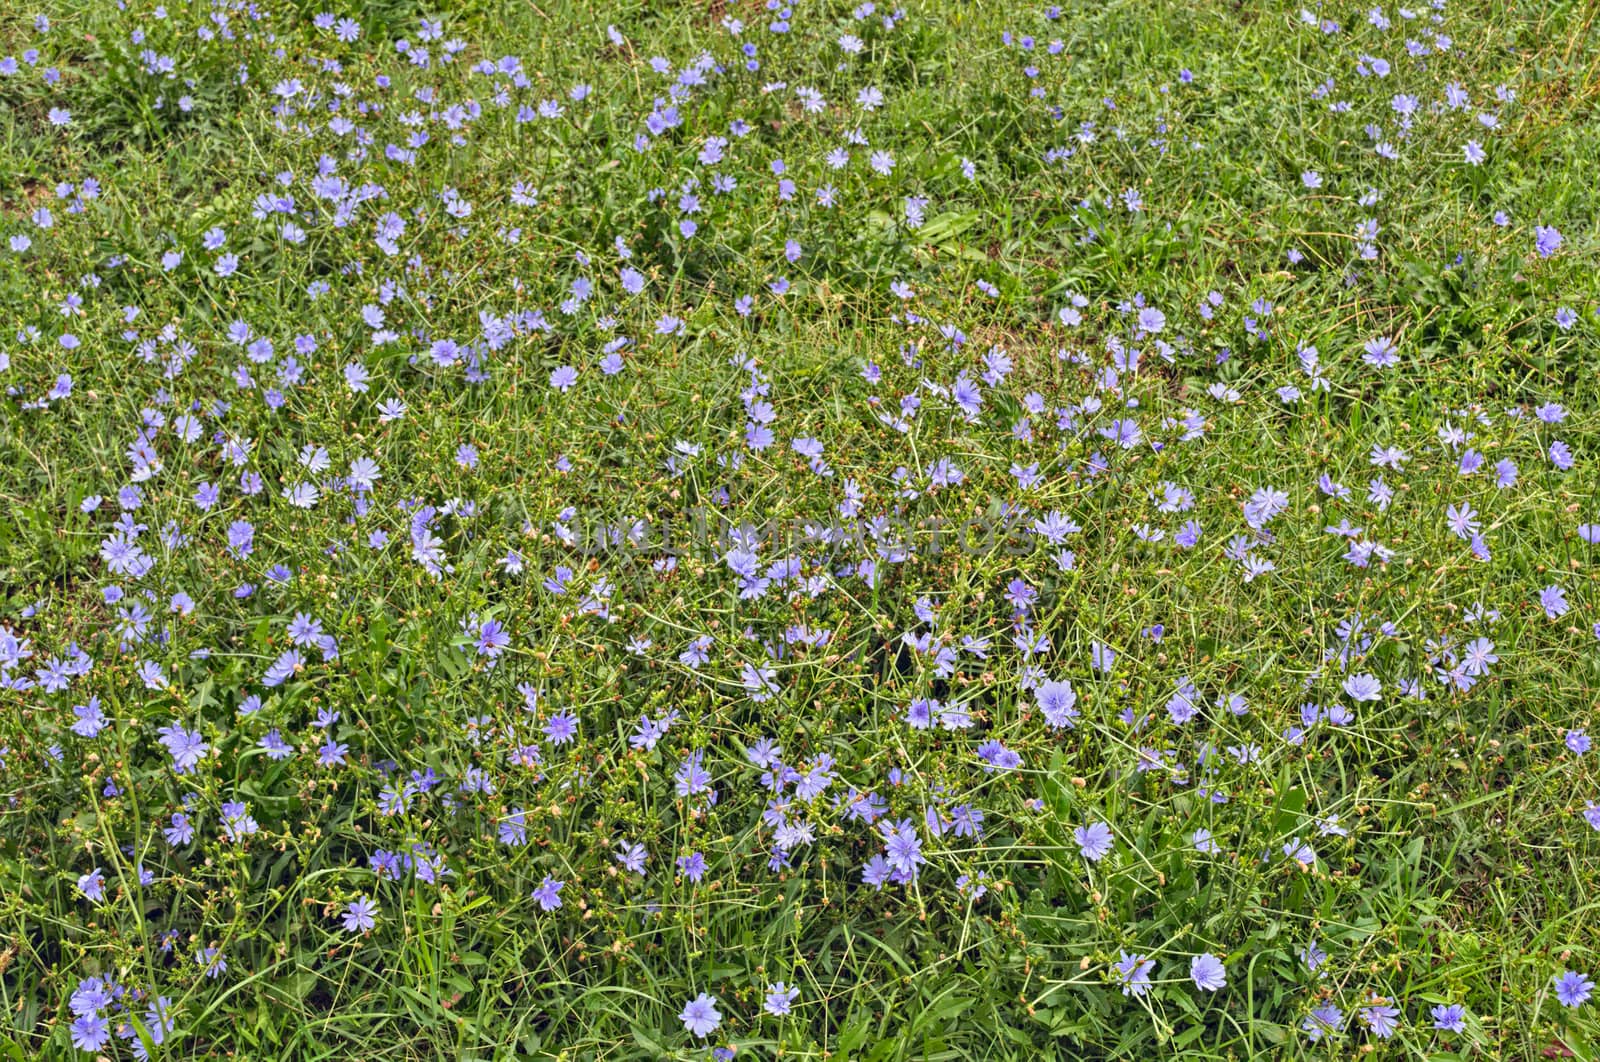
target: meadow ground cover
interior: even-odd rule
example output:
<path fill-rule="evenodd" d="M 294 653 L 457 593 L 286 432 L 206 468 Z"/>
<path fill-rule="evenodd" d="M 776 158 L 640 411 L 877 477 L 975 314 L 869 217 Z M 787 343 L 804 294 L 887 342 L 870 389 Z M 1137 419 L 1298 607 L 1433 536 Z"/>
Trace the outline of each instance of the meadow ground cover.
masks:
<path fill-rule="evenodd" d="M 1597 1057 L 1600 1045 L 1600 415 L 1600 24 L 1594 4 L 1455 0 L 1394 4 L 821 2 L 238 1 L 39 2 L 0 17 L 0 1059 Z"/>

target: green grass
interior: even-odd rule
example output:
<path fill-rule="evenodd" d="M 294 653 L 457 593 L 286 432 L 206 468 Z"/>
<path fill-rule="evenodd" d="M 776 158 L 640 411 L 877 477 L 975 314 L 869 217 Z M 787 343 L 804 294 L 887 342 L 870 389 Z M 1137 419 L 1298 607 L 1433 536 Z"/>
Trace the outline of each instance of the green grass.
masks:
<path fill-rule="evenodd" d="M 1600 1001 L 1562 1007 L 1553 981 L 1569 969 L 1600 981 L 1599 753 L 1573 751 L 1570 732 L 1600 729 L 1600 567 L 1579 526 L 1600 523 L 1599 36 L 1594 5 L 1456 2 L 1369 25 L 1366 4 L 1324 9 L 1337 34 L 1302 23 L 1298 5 L 1139 2 L 1043 7 L 919 0 L 856 17 L 854 4 L 795 4 L 785 33 L 763 5 L 478 1 L 453 7 L 436 38 L 410 2 L 327 5 L 362 28 L 351 42 L 314 22 L 322 5 L 41 4 L 0 16 L 0 182 L 0 775 L 0 1058 L 75 1058 L 72 998 L 94 976 L 128 993 L 104 1005 L 107 1057 L 324 1059 L 737 1058 L 1597 1057 Z M 812 800 L 786 785 L 786 817 L 813 830 L 777 871 L 763 772 L 744 751 L 766 736 L 801 773 L 830 756 L 836 778 Z M 864 884 L 884 837 L 849 808 L 870 790 L 890 821 L 913 820 L 926 858 L 913 883 Z M 761 569 L 793 555 L 803 578 L 744 596 L 726 554 L 755 533 Z M 337 642 L 269 683 L 301 613 Z M 118 571 L 110 542 L 130 486 L 147 566 Z M 371 856 L 424 844 L 449 875 L 375 875 Z M 1047 727 L 1032 686 L 1055 678 L 1077 691 L 1075 727 Z M 1440 678 L 1479 636 L 1499 657 L 1464 690 Z M 966 707 L 971 729 L 911 726 L 922 698 Z M 700 992 L 717 997 L 721 1028 L 698 1038 L 677 1015 Z M 177 722 L 207 751 L 181 774 L 157 732 Z M 1128 996 L 1114 966 L 1125 952 L 1156 961 L 1148 991 Z M 1085 860 L 1073 831 L 1103 820 L 1116 839 L 1103 861 Z M 698 751 L 717 799 L 674 789 L 683 762 Z M 1243 510 L 1267 486 L 1289 501 L 1258 535 Z M 1188 963 L 1204 952 L 1225 962 L 1226 988 L 1200 991 Z M 387 790 L 429 770 L 438 782 L 389 815 Z M 1301 1024 L 1321 1005 L 1341 1007 L 1343 1027 L 1314 1041 Z M 361 895 L 379 906 L 371 931 L 345 932 L 340 916 Z M 1475 510 L 1487 560 L 1448 525 L 1459 505 Z M 444 566 L 432 572 L 412 548 L 421 507 Z M 771 446 L 747 444 L 751 402 L 771 403 Z M 1028 530 L 1051 511 L 1080 525 L 1057 545 Z M 221 805 L 238 801 L 259 831 L 226 839 Z M 1356 1016 L 1385 1000 L 1400 1010 L 1392 1038 Z M 641 720 L 678 712 L 650 749 L 630 742 Z M 438 340 L 476 347 L 476 366 L 435 362 Z M 761 1009 L 776 981 L 800 990 L 787 1017 Z M 94 661 L 84 673 L 40 681 L 76 647 Z M 959 381 L 981 384 L 982 408 L 966 416 L 950 395 Z M 615 860 L 622 840 L 649 850 L 644 878 Z M 1349 709 L 1350 722 L 1303 724 L 1305 704 Z M 1188 681 L 1202 711 L 1180 723 L 1168 703 Z M 108 722 L 91 736 L 71 729 L 92 696 Z M 1433 1006 L 1463 1005 L 1463 1031 L 1436 1030 Z M 1375 337 L 1394 340 L 1395 368 L 1362 361 Z M 272 342 L 271 356 L 229 338 L 235 320 Z M 357 197 L 314 186 L 324 156 Z M 993 739 L 1021 761 L 991 770 L 978 751 Z M 546 877 L 565 882 L 555 911 L 530 898 Z M 476 648 L 487 620 L 510 636 L 493 657 Z M 563 712 L 580 724 L 567 745 L 541 730 Z M 1343 685 L 1370 674 L 1382 698 L 1357 702 Z M 982 810 L 981 834 L 953 829 L 958 806 Z M 767 666 L 774 691 L 754 697 L 744 669 Z M 1560 586 L 1571 611 L 1547 616 L 1539 592 Z M 387 250 L 374 237 L 389 212 L 406 222 Z M 999 347 L 1013 367 L 986 382 L 984 356 Z M 346 474 L 358 458 L 381 472 L 362 490 Z M 144 1017 L 153 997 L 169 998 L 165 1032 Z M 1233 538 L 1273 566 L 1250 577 Z M 1560 230 L 1558 250 L 1536 250 L 1536 225 Z M 1393 550 L 1352 564 L 1352 539 Z M 1036 592 L 1019 627 L 1014 580 Z M 141 428 L 160 465 L 137 471 Z M 822 443 L 823 475 L 792 439 Z M 674 77 L 710 56 L 676 101 Z M 162 838 L 182 810 L 195 837 Z"/>

